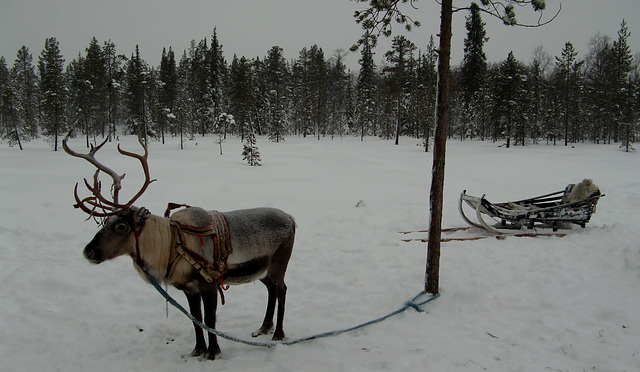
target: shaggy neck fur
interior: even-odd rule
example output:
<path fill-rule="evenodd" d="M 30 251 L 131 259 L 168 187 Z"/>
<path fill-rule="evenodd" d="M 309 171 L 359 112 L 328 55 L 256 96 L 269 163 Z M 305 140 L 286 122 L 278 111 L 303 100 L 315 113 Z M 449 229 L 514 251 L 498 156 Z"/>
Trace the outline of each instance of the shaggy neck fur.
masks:
<path fill-rule="evenodd" d="M 173 249 L 172 245 L 170 219 L 152 215 L 146 220 L 138 239 L 138 244 L 140 252 L 140 256 L 148 270 L 148 274 L 152 276 L 158 281 L 162 281 L 166 273 L 166 269 Z M 134 266 L 144 280 L 147 281 L 147 276 L 142 269 L 136 263 L 136 249 L 134 245 L 130 254 L 134 262 Z"/>

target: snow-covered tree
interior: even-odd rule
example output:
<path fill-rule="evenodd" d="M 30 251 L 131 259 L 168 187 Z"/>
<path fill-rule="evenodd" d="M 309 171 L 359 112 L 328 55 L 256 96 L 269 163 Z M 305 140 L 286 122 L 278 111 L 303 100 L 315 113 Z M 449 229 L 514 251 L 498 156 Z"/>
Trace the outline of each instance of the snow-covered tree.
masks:
<path fill-rule="evenodd" d="M 273 46 L 268 52 L 267 56 L 264 62 L 263 76 L 264 82 L 264 97 L 260 100 L 267 103 L 267 121 L 268 131 L 270 140 L 276 142 L 283 140 L 286 133 L 286 109 L 288 105 L 288 98 L 287 89 L 289 82 L 289 71 L 283 53 L 283 49 L 278 46 Z"/>
<path fill-rule="evenodd" d="M 250 166 L 260 166 L 261 159 L 260 157 L 260 153 L 256 144 L 256 140 L 255 135 L 253 131 L 249 131 L 249 132 L 246 136 L 246 142 L 243 146 L 243 151 L 242 153 L 244 161 L 245 159 Z"/>
<path fill-rule="evenodd" d="M 248 60 L 244 57 L 239 58 L 234 56 L 231 67 L 229 94 L 229 113 L 233 114 L 237 129 L 242 140 L 251 132 L 251 110 L 253 106 L 253 96 L 251 76 L 251 68 Z"/>
<path fill-rule="evenodd" d="M 560 57 L 556 57 L 556 67 L 554 75 L 554 87 L 558 90 L 560 100 L 555 103 L 562 107 L 562 118 L 564 130 L 564 143 L 567 147 L 571 131 L 573 141 L 578 140 L 578 133 L 576 127 L 579 124 L 582 94 L 582 66 L 584 61 L 577 59 L 578 53 L 571 42 L 566 42 Z"/>
<path fill-rule="evenodd" d="M 398 146 L 401 129 L 403 125 L 404 115 L 404 108 L 406 105 L 406 94 L 408 86 L 408 78 L 410 74 L 411 63 L 410 62 L 413 58 L 413 53 L 416 49 L 416 45 L 402 35 L 394 37 L 392 44 L 392 49 L 385 53 L 385 57 L 390 64 L 382 70 L 389 74 L 391 89 L 396 95 L 396 111 L 395 144 Z"/>
<path fill-rule="evenodd" d="M 361 53 L 361 58 L 359 59 L 360 69 L 357 81 L 357 86 L 356 90 L 357 100 L 356 107 L 360 138 L 362 142 L 368 130 L 375 132 L 375 111 L 377 104 L 378 94 L 377 90 L 375 66 L 373 58 L 372 43 L 370 40 L 362 44 Z"/>
<path fill-rule="evenodd" d="M 170 46 L 168 53 L 164 47 L 163 49 L 159 73 L 159 83 L 158 102 L 160 111 L 160 115 L 158 119 L 158 125 L 163 145 L 165 140 L 165 132 L 167 132 L 170 126 L 172 119 L 175 118 L 175 103 L 177 96 L 177 86 L 178 78 L 176 70 L 176 63 L 174 53 Z"/>
<path fill-rule="evenodd" d="M 107 120 L 109 127 L 110 139 L 115 137 L 117 124 L 119 124 L 122 116 L 122 98 L 123 76 L 124 74 L 122 66 L 126 56 L 117 54 L 115 44 L 109 40 L 103 43 L 103 54 L 105 61 L 105 70 L 107 82 L 106 94 L 107 108 Z"/>
<path fill-rule="evenodd" d="M 40 77 L 40 88 L 42 97 L 41 106 L 42 124 L 43 134 L 52 138 L 54 145 L 54 151 L 57 151 L 59 136 L 64 135 L 67 129 L 65 117 L 65 103 L 66 89 L 63 75 L 64 59 L 60 53 L 58 41 L 54 38 L 48 38 L 45 42 L 45 47 L 40 56 L 38 66 Z"/>
<path fill-rule="evenodd" d="M 33 57 L 26 46 L 22 46 L 18 52 L 17 56 L 11 71 L 11 79 L 12 91 L 14 92 L 13 109 L 14 132 L 11 135 L 15 141 L 20 137 L 20 141 L 27 141 L 38 136 L 38 104 L 39 98 L 37 85 L 38 81 L 33 64 Z"/>

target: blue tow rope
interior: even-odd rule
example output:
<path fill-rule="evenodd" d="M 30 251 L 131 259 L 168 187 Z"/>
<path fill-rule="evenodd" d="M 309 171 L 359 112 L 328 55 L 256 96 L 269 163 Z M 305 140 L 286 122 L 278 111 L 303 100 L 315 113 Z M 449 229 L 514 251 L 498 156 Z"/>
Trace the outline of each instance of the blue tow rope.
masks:
<path fill-rule="evenodd" d="M 427 293 L 423 291 L 419 293 L 410 300 L 406 302 L 402 307 L 386 315 L 364 323 L 348 328 L 331 331 L 293 340 L 278 341 L 260 342 L 244 340 L 217 330 L 209 327 L 193 317 L 189 312 L 165 291 L 153 277 L 147 275 L 150 282 L 159 293 L 170 303 L 184 314 L 193 322 L 206 331 L 228 340 L 253 346 L 268 347 L 272 347 L 276 345 L 291 345 L 320 338 L 331 337 L 363 328 L 370 325 L 378 323 L 397 315 L 410 308 L 412 308 L 419 312 L 426 312 L 420 307 L 438 298 L 440 294 L 433 295 L 425 300 L 417 302 L 420 297 L 427 295 Z"/>

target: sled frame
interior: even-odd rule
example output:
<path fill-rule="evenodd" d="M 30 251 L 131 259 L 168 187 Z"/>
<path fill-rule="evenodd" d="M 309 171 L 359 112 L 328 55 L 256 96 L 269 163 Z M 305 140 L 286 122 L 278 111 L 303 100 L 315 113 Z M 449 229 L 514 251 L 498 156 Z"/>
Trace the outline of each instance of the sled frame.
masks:
<path fill-rule="evenodd" d="M 459 201 L 459 212 L 464 221 L 471 226 L 487 230 L 494 233 L 503 234 L 505 229 L 532 229 L 536 227 L 550 227 L 555 231 L 568 228 L 573 224 L 578 225 L 584 228 L 596 210 L 597 201 L 604 195 L 597 191 L 584 200 L 570 203 L 563 202 L 564 196 L 569 194 L 575 185 L 571 183 L 563 190 L 535 197 L 510 202 L 498 203 L 493 203 L 486 199 L 484 194 L 480 197 L 468 195 L 465 190 L 461 193 Z M 463 207 L 464 203 L 475 211 L 475 222 L 465 214 Z M 492 226 L 485 220 L 485 216 L 494 220 L 498 224 Z"/>

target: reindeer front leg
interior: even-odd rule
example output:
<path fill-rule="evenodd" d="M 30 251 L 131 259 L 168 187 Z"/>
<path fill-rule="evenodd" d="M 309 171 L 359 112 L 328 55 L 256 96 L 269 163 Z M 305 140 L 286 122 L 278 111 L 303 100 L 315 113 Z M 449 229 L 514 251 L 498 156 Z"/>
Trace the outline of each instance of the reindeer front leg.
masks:
<path fill-rule="evenodd" d="M 184 289 L 184 292 L 187 298 L 191 315 L 196 319 L 202 323 L 201 295 L 197 292 L 190 292 Z M 206 345 L 202 328 L 194 322 L 194 328 L 196 341 L 196 345 L 190 355 L 190 356 L 195 357 L 199 356 L 205 353 L 206 349 Z"/>

